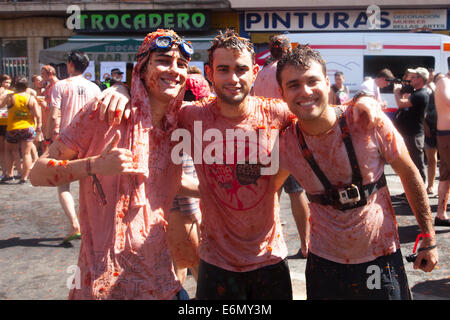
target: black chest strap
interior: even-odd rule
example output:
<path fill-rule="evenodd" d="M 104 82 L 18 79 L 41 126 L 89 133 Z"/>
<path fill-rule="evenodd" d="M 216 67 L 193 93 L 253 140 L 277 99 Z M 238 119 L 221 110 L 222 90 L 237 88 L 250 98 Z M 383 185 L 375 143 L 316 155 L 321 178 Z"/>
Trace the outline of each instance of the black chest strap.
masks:
<path fill-rule="evenodd" d="M 308 199 L 312 202 L 316 202 L 325 205 L 331 205 L 341 210 L 345 210 L 365 205 L 367 202 L 365 199 L 382 187 L 386 185 L 386 181 L 384 173 L 376 182 L 363 186 L 363 180 L 358 162 L 351 138 L 350 131 L 343 113 L 339 108 L 334 108 L 336 113 L 341 131 L 341 135 L 348 155 L 352 171 L 352 184 L 349 188 L 357 187 L 359 194 L 359 200 L 355 202 L 343 204 L 339 192 L 346 189 L 346 187 L 341 188 L 332 185 L 315 160 L 313 155 L 306 143 L 304 136 L 297 122 L 296 129 L 300 148 L 305 159 L 309 164 L 316 175 L 326 190 L 325 194 L 312 195 L 307 193 Z"/>

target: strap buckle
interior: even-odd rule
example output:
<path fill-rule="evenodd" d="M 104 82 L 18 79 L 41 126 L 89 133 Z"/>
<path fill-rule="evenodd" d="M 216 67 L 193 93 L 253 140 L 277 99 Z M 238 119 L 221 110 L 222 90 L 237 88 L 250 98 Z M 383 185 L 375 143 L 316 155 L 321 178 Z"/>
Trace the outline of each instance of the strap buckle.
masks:
<path fill-rule="evenodd" d="M 337 190 L 339 198 L 339 202 L 344 205 L 348 204 L 352 204 L 360 201 L 361 199 L 361 195 L 358 186 L 351 184 L 351 185 L 344 188 L 341 188 Z"/>

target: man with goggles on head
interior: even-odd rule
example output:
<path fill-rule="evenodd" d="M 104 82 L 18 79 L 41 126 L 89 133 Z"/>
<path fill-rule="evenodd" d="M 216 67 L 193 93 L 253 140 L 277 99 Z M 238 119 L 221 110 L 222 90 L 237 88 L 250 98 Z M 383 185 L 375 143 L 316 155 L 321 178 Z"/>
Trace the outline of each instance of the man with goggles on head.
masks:
<path fill-rule="evenodd" d="M 112 127 L 97 117 L 97 105 L 87 104 L 76 116 L 69 126 L 60 132 L 60 139 L 54 142 L 34 166 L 31 178 L 33 185 L 53 186 L 80 180 L 80 222 L 83 240 L 80 251 L 78 265 L 80 269 L 81 287 L 70 290 L 69 299 L 167 299 L 180 298 L 181 286 L 175 274 L 166 234 L 167 218 L 174 197 L 180 187 L 181 166 L 174 165 L 169 156 L 172 144 L 170 140 L 171 132 L 176 128 L 176 114 L 183 98 L 188 65 L 193 49 L 170 30 L 158 30 L 147 35 L 139 50 L 137 63 L 133 70 L 131 92 L 132 96 L 129 120 Z"/>
<path fill-rule="evenodd" d="M 189 43 L 182 39 L 178 38 L 173 38 L 170 36 L 158 36 L 152 43 L 149 49 L 144 52 L 137 55 L 138 59 L 146 55 L 150 52 L 157 50 L 162 51 L 167 51 L 171 49 L 174 45 L 178 46 L 182 54 L 189 60 L 194 51 L 192 47 Z"/>

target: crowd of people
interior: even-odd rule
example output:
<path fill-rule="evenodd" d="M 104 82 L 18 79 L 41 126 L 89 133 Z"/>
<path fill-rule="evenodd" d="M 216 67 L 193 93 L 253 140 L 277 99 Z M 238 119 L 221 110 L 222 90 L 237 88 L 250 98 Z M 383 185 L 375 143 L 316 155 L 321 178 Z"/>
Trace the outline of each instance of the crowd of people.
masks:
<path fill-rule="evenodd" d="M 172 30 L 158 30 L 147 35 L 139 49 L 130 88 L 118 81 L 104 92 L 81 76 L 89 61 L 85 54 L 73 51 L 68 58 L 69 79 L 58 81 L 50 65 L 43 67 L 39 76 L 33 78 L 35 94 L 28 89 L 27 83 L 17 82 L 14 92 L 5 87 L 0 94 L 0 107 L 8 106 L 5 155 L 16 137 L 23 157 L 23 164 L 10 155 L 3 169 L 4 181 L 13 180 L 9 163 L 14 163 L 26 182 L 31 167 L 32 141 L 45 142 L 37 145 L 42 154 L 31 169 L 30 179 L 34 186 L 56 186 L 61 204 L 71 225 L 66 242 L 82 238 L 78 262 L 82 287 L 71 289 L 69 299 L 188 299 L 182 285 L 189 267 L 197 282 L 196 300 L 219 299 L 292 299 L 292 287 L 280 217 L 279 194 L 283 188 L 288 194 L 301 242 L 300 254 L 307 259 L 306 280 L 308 299 L 411 299 L 395 218 L 384 174 L 384 166 L 389 163 L 401 179 L 408 202 L 416 218 L 422 239 L 414 267 L 430 273 L 438 262 L 435 235 L 420 151 L 422 136 L 435 132 L 437 144 L 427 139 L 428 148 L 440 150 L 439 208 L 434 225 L 449 225 L 446 210 L 449 188 L 449 110 L 449 77 L 438 80 L 434 88 L 435 117 L 425 95 L 429 97 L 423 68 L 408 70 L 413 93 L 401 93 L 401 86 L 393 89 L 400 110 L 406 109 L 414 114 L 408 116 L 408 130 L 396 118 L 395 126 L 382 111 L 383 103 L 379 90 L 394 77 L 388 69 L 382 70 L 373 80 L 365 82 L 355 96 L 351 97 L 342 72 L 336 72 L 334 86 L 328 80 L 325 62 L 318 52 L 302 45 L 292 49 L 286 36 L 274 36 L 270 42 L 272 58 L 260 73 L 252 43 L 231 30 L 222 31 L 212 42 L 205 70 L 207 81 L 199 69 L 188 67 L 194 48 Z M 262 175 L 263 164 L 249 161 L 249 150 L 245 148 L 243 161 L 228 161 L 238 148 L 238 141 L 225 139 L 229 131 L 258 135 L 258 149 L 267 157 L 279 153 L 279 171 Z M 382 273 L 380 289 L 367 288 L 367 267 L 377 265 Z M 193 138 L 174 161 L 174 133 L 186 132 Z M 79 181 L 79 220 L 69 187 L 72 181 Z M 197 134 L 214 128 L 215 148 Z M 21 111 L 23 127 L 8 126 L 15 121 L 16 109 Z M 214 162 L 205 161 L 204 154 L 212 155 Z M 199 149 L 202 156 L 200 160 L 194 155 Z M 422 128 L 425 118 L 430 130 Z M 418 127 L 410 130 L 409 126 L 419 122 Z"/>

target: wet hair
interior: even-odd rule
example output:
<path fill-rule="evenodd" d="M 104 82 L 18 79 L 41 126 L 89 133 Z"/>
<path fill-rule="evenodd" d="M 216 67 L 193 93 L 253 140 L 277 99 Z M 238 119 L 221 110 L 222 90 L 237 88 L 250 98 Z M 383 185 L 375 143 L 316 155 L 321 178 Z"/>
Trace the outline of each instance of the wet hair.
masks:
<path fill-rule="evenodd" d="M 251 54 L 252 62 L 255 65 L 255 53 L 253 45 L 249 39 L 243 38 L 238 35 L 234 30 L 230 29 L 226 29 L 225 32 L 220 31 L 220 34 L 215 37 L 210 48 L 208 50 L 208 57 L 209 61 L 208 62 L 209 66 L 213 67 L 213 55 L 215 50 L 219 48 L 233 49 L 237 51 L 242 52 L 246 50 Z"/>
<path fill-rule="evenodd" d="M 85 71 L 89 64 L 89 59 L 86 53 L 79 51 L 71 51 L 67 59 L 67 61 L 72 63 L 73 64 L 76 71 L 82 73 Z"/>
<path fill-rule="evenodd" d="M 25 92 L 29 85 L 28 80 L 26 76 L 17 76 L 14 80 L 14 88 L 15 88 L 17 92 Z"/>
<path fill-rule="evenodd" d="M 318 51 L 312 49 L 307 45 L 298 45 L 295 49 L 283 56 L 281 60 L 277 64 L 276 78 L 279 85 L 281 88 L 281 74 L 283 70 L 286 66 L 290 66 L 299 67 L 303 69 L 309 69 L 311 66 L 311 62 L 316 62 L 321 65 L 323 74 L 326 76 L 326 61 L 322 57 Z"/>
<path fill-rule="evenodd" d="M 275 35 L 270 38 L 269 49 L 271 53 L 271 56 L 276 60 L 280 60 L 283 55 L 291 49 L 291 44 L 289 38 L 285 35 Z"/>

